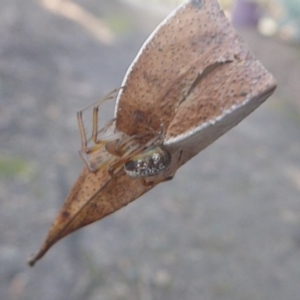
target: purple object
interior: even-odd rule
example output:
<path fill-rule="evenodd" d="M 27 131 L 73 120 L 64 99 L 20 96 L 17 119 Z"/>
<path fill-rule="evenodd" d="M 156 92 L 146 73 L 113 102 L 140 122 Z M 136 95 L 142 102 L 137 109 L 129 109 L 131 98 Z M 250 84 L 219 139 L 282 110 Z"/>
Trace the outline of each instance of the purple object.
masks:
<path fill-rule="evenodd" d="M 257 24 L 261 14 L 260 11 L 258 4 L 253 1 L 249 0 L 237 0 L 235 5 L 233 9 L 232 18 L 232 22 L 235 27 L 256 27 Z"/>

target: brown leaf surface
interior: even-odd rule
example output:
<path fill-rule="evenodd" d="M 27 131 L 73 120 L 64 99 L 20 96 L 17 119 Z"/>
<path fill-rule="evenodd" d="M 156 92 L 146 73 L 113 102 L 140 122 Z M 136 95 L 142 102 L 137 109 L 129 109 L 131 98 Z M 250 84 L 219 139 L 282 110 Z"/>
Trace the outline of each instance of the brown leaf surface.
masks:
<path fill-rule="evenodd" d="M 178 8 L 175 14 L 170 14 L 168 18 L 159 25 L 158 29 L 153 36 L 144 43 L 142 52 L 139 52 L 138 60 L 133 62 L 126 75 L 122 85 L 127 87 L 121 91 L 117 101 L 116 118 L 116 125 L 117 129 L 130 135 L 145 133 L 145 127 L 150 127 L 158 131 L 162 121 L 166 130 L 176 114 L 176 110 L 199 75 L 207 68 L 217 62 L 226 62 L 234 59 L 235 55 L 246 56 L 249 52 L 224 14 L 217 0 L 193 0 L 187 2 Z"/>
<path fill-rule="evenodd" d="M 94 173 L 85 168 L 84 169 L 76 182 L 54 222 L 43 245 L 38 253 L 28 261 L 31 266 L 45 254 L 52 245 L 65 236 L 80 228 L 96 221 L 114 212 L 137 198 L 150 189 L 152 187 L 142 185 L 140 179 L 134 179 L 126 175 L 122 169 L 116 179 L 112 179 L 108 172 L 108 165 Z"/>

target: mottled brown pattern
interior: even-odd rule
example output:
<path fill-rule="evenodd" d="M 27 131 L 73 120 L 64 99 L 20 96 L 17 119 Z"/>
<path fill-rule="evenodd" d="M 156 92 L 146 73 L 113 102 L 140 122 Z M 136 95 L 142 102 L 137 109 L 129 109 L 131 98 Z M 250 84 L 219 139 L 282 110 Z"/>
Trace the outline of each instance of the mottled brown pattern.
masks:
<path fill-rule="evenodd" d="M 182 132 L 183 127 L 187 133 L 187 139 L 189 132 L 209 121 L 213 120 L 222 115 L 227 110 L 234 109 L 233 106 L 239 106 L 248 99 L 255 102 L 252 104 L 257 106 L 261 103 L 251 99 L 255 96 L 263 93 L 271 88 L 275 88 L 275 82 L 273 78 L 257 60 L 252 59 L 246 62 L 234 60 L 233 62 L 222 65 L 217 68 L 205 77 L 194 89 L 180 106 L 176 114 L 168 128 L 166 139 L 167 144 L 169 139 L 178 137 Z"/>
<path fill-rule="evenodd" d="M 217 61 L 233 60 L 235 54 L 243 55 L 243 51 L 235 32 L 219 7 L 217 1 L 192 1 L 176 13 L 176 20 L 172 18 L 160 28 L 156 34 L 146 46 L 138 61 L 135 65 L 126 82 L 126 87 L 121 94 L 117 115 L 117 129 L 130 135 L 138 133 L 145 133 L 145 126 L 139 126 L 132 117 L 135 111 L 139 110 L 149 117 L 143 120 L 144 124 L 158 130 L 162 121 L 166 129 L 175 115 L 179 104 L 184 98 L 198 75 L 202 73 L 205 68 Z M 201 8 L 195 4 L 202 2 Z M 180 134 L 186 129 L 182 128 Z"/>
<path fill-rule="evenodd" d="M 112 213 L 127 204 L 141 195 L 151 188 L 140 184 L 140 180 L 137 180 L 125 175 L 123 169 L 119 177 L 115 179 L 110 178 L 107 167 L 94 173 L 85 168 L 78 179 L 60 211 L 49 232 L 46 240 L 42 246 L 38 254 L 28 262 L 32 265 L 45 254 L 52 245 L 65 236 L 80 228 L 96 221 Z"/>

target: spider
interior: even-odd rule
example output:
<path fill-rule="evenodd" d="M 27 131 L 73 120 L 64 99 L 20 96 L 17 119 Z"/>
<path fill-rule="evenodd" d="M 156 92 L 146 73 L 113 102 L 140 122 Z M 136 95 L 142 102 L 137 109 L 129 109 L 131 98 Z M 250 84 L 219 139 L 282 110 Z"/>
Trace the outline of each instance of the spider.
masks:
<path fill-rule="evenodd" d="M 153 181 L 147 182 L 146 178 L 158 175 L 164 171 L 170 166 L 171 160 L 171 155 L 164 147 L 162 141 L 162 133 L 157 134 L 151 133 L 152 137 L 146 144 L 140 144 L 139 140 L 150 134 L 137 135 L 129 136 L 122 132 L 116 130 L 115 125 L 115 119 L 110 120 L 102 129 L 98 130 L 98 118 L 99 108 L 103 102 L 114 98 L 122 87 L 112 91 L 99 101 L 94 103 L 77 113 L 78 124 L 81 137 L 81 147 L 80 154 L 90 171 L 95 172 L 109 164 L 108 172 L 112 178 L 116 178 L 118 173 L 122 167 L 127 175 L 134 178 L 141 178 L 144 185 L 153 185 Z M 84 111 L 93 106 L 93 125 L 91 137 L 87 138 L 82 116 Z M 87 147 L 90 141 L 94 143 L 91 147 Z M 167 178 L 162 181 L 169 180 L 172 178 Z"/>

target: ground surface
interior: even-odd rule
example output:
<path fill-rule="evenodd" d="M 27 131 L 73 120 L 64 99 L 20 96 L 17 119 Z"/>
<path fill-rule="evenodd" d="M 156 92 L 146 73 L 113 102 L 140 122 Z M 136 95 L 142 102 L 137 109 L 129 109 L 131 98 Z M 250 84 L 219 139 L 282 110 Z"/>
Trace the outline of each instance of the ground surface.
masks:
<path fill-rule="evenodd" d="M 39 247 L 64 199 L 83 166 L 77 152 L 80 144 L 75 113 L 119 85 L 126 70 L 144 40 L 158 20 L 144 12 L 138 14 L 112 1 L 101 1 L 102 7 L 97 0 L 82 1 L 95 16 L 107 18 L 117 28 L 123 28 L 113 44 L 106 46 L 81 26 L 44 8 L 40 1 L 0 0 L 0 237 L 0 299 L 25 300 L 133 299 L 238 300 L 284 299 L 299 300 L 300 262 L 300 116 L 299 104 L 300 84 L 300 49 L 259 37 L 253 32 L 241 32 L 254 52 L 275 75 L 280 83 L 275 95 L 237 127 L 180 169 L 173 181 L 161 185 L 117 213 L 80 231 L 56 245 L 33 270 L 26 266 L 26 258 Z"/>

